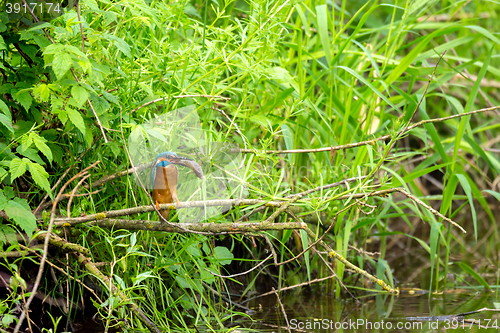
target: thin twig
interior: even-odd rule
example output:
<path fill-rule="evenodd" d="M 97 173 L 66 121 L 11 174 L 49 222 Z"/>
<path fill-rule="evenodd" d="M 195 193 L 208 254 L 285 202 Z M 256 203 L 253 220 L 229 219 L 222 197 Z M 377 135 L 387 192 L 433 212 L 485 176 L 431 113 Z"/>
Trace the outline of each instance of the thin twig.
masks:
<path fill-rule="evenodd" d="M 204 268 L 205 270 L 215 276 L 223 278 L 233 278 L 238 276 L 245 275 L 256 269 L 260 266 L 264 264 L 268 259 L 272 257 L 272 254 L 263 260 L 258 264 L 249 270 L 247 270 L 247 271 L 235 274 L 226 276 L 217 274 L 213 272 L 206 268 Z"/>
<path fill-rule="evenodd" d="M 221 96 L 205 95 L 179 95 L 177 96 L 171 96 L 174 98 L 178 98 L 197 97 L 201 97 L 217 99 L 230 100 L 230 98 Z M 131 114 L 141 109 L 142 108 L 155 103 L 169 99 L 169 96 L 157 99 L 147 102 L 136 108 L 130 111 L 129 114 Z"/>
<path fill-rule="evenodd" d="M 85 176 L 77 183 L 77 184 L 72 191 L 68 201 L 67 210 L 67 215 L 70 219 L 71 216 L 70 211 L 72 201 L 75 195 L 75 193 L 78 188 L 86 179 L 90 177 L 90 174 L 89 174 Z"/>
<path fill-rule="evenodd" d="M 82 22 L 81 23 L 80 6 L 80 0 L 77 0 L 76 4 L 76 8 L 78 20 L 80 22 L 79 24 L 81 33 L 82 41 L 82 53 L 84 53 L 84 43 L 85 39 Z"/>
<path fill-rule="evenodd" d="M 378 141 L 383 141 L 391 138 L 391 135 L 386 135 L 373 139 L 344 145 L 324 147 L 320 148 L 312 149 L 304 149 L 282 150 L 267 150 L 263 151 L 250 149 L 239 149 L 238 152 L 246 153 L 273 154 L 303 153 L 309 153 L 322 152 L 334 150 L 334 151 L 347 149 L 354 148 L 367 145 L 374 145 Z M 424 124 L 431 123 L 440 122 L 452 119 L 466 116 L 478 113 L 500 110 L 500 106 L 493 106 L 495 107 L 481 109 L 454 115 L 445 117 L 423 120 L 412 125 L 407 128 L 402 134 L 404 134 L 416 127 L 420 126 Z"/>
<path fill-rule="evenodd" d="M 60 176 L 54 186 L 52 187 L 51 192 L 54 192 L 55 190 L 66 176 L 69 172 L 69 171 L 73 169 L 76 164 L 81 161 L 84 156 L 90 151 L 100 138 L 102 136 L 98 136 L 93 142 L 88 149 L 85 150 L 75 161 L 70 167 L 66 169 L 62 176 Z M 36 209 L 34 210 L 33 214 L 35 214 L 43 207 L 44 207 L 46 199 L 49 197 L 49 194 L 47 193 L 42 200 Z M 51 204 L 50 202 L 49 205 Z"/>
<path fill-rule="evenodd" d="M 60 198 L 59 195 L 63 193 L 66 187 L 74 180 L 81 176 L 85 175 L 88 171 L 91 168 L 98 164 L 101 161 L 97 161 L 74 176 L 63 185 L 60 190 L 58 194 L 54 200 L 52 207 L 50 220 L 45 237 L 44 244 L 43 254 L 33 288 L 32 292 L 26 303 L 26 307 L 24 311 L 20 314 L 19 320 L 15 328 L 14 333 L 18 333 L 21 326 L 25 318 L 31 304 L 37 292 L 41 280 L 44 267 L 48 254 L 48 247 L 51 234 L 52 228 L 54 224 L 55 212 L 57 204 Z"/>
<path fill-rule="evenodd" d="M 464 233 L 466 233 L 466 230 L 458 224 L 452 220 L 446 217 L 439 212 L 411 194 L 409 193 L 405 190 L 401 188 L 396 188 L 397 191 L 403 194 L 432 213 L 437 216 L 450 223 L 458 228 Z"/>
<path fill-rule="evenodd" d="M 284 291 L 289 290 L 308 285 L 330 279 L 336 277 L 333 275 L 330 276 L 316 279 L 287 287 L 284 287 L 280 289 L 280 291 Z M 258 295 L 242 301 L 242 303 L 247 303 L 253 300 L 258 298 L 263 297 L 274 294 L 274 291 L 270 291 L 263 294 Z"/>
<path fill-rule="evenodd" d="M 281 301 L 278 292 L 274 289 L 276 288 L 272 287 L 272 290 L 276 296 L 282 312 L 284 316 L 287 325 L 286 327 L 288 331 L 289 332 L 291 333 L 291 330 L 288 318 L 283 305 Z"/>

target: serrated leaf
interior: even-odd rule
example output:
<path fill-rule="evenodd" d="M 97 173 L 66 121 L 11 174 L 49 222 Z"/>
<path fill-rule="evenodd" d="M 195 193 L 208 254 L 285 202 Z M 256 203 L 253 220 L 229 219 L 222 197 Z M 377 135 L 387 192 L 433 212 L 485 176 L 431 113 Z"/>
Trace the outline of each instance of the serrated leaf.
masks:
<path fill-rule="evenodd" d="M 117 105 L 119 105 L 120 101 L 118 97 L 107 92 L 103 91 L 103 95 L 108 101 Z"/>
<path fill-rule="evenodd" d="M 21 140 L 21 144 L 20 149 L 19 147 L 21 153 L 23 152 L 31 146 L 33 142 L 33 131 L 22 136 Z"/>
<path fill-rule="evenodd" d="M 8 205 L 5 209 L 5 212 L 10 219 L 31 237 L 32 234 L 36 227 L 36 219 L 32 212 L 28 209 L 26 209 L 27 204 L 24 199 L 14 198 L 14 200 L 9 201 Z M 24 204 L 20 202 L 20 201 L 24 201 Z"/>
<path fill-rule="evenodd" d="M 58 79 L 61 79 L 71 67 L 73 64 L 72 58 L 69 54 L 64 52 L 60 52 L 60 53 L 55 54 L 54 58 L 52 62 L 52 67 Z"/>
<path fill-rule="evenodd" d="M 23 156 L 29 158 L 29 159 L 38 163 L 41 165 L 45 165 L 44 161 L 42 160 L 35 149 L 29 148 L 28 148 L 23 151 L 19 145 L 16 149 L 17 152 Z"/>
<path fill-rule="evenodd" d="M 5 188 L 4 186 L 3 193 L 5 194 L 6 198 L 10 200 L 11 199 L 17 196 L 15 192 L 11 186 L 6 186 Z"/>
<path fill-rule="evenodd" d="M 17 242 L 16 231 L 9 226 L 4 224 L 0 224 L 0 245 L 1 243 L 5 243 L 16 244 Z"/>
<path fill-rule="evenodd" d="M 39 86 L 34 89 L 34 93 L 40 100 L 40 101 L 44 102 L 48 101 L 48 100 L 50 96 L 50 90 L 48 85 L 44 84 L 40 84 Z"/>
<path fill-rule="evenodd" d="M 26 111 L 28 111 L 32 103 L 32 98 L 28 90 L 20 90 L 13 96 L 15 100 L 16 100 L 24 107 Z"/>
<path fill-rule="evenodd" d="M 30 171 L 32 177 L 36 184 L 46 191 L 47 193 L 51 194 L 50 183 L 49 185 L 48 178 L 48 174 L 42 166 L 36 163 L 32 162 L 28 160 L 29 171 Z"/>
<path fill-rule="evenodd" d="M 50 149 L 46 144 L 47 140 L 44 138 L 35 133 L 34 132 L 33 141 L 34 143 L 40 152 L 46 156 L 50 163 L 52 163 L 53 158 L 52 153 Z"/>
<path fill-rule="evenodd" d="M 34 35 L 33 37 L 33 41 L 41 48 L 48 47 L 46 46 L 51 45 L 51 42 L 44 36 L 38 35 Z"/>
<path fill-rule="evenodd" d="M 14 158 L 14 159 L 10 161 L 10 168 L 11 180 L 12 182 L 17 178 L 23 175 L 26 171 L 26 161 L 30 161 L 28 159 L 24 158 L 22 160 L 18 158 Z"/>
<path fill-rule="evenodd" d="M 68 115 L 66 111 L 65 110 L 55 109 L 52 111 L 57 115 L 59 119 L 62 123 L 64 125 L 65 125 L 68 119 Z"/>
<path fill-rule="evenodd" d="M 44 55 L 55 54 L 59 53 L 64 47 L 62 44 L 50 44 L 44 49 L 43 53 Z"/>
<path fill-rule="evenodd" d="M 65 108 L 66 111 L 70 121 L 79 129 L 84 136 L 85 136 L 85 127 L 83 119 L 80 113 L 76 110 L 69 108 Z"/>
<path fill-rule="evenodd" d="M 87 100 L 89 97 L 89 92 L 83 87 L 76 85 L 78 86 L 73 86 L 71 90 L 71 93 L 73 97 L 79 106 L 81 108 Z"/>

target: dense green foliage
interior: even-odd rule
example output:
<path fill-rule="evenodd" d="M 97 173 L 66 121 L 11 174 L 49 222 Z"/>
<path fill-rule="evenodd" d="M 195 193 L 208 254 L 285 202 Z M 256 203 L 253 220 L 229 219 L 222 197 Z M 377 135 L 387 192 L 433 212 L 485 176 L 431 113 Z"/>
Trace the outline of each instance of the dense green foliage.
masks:
<path fill-rule="evenodd" d="M 75 197 L 70 207 L 66 196 L 58 205 L 57 215 L 73 217 L 149 204 L 147 196 L 129 174 L 93 189 L 92 182 L 131 167 L 122 139 L 122 128 L 126 138 L 156 114 L 195 104 L 204 131 L 210 140 L 232 143 L 255 150 L 245 158 L 245 178 L 250 198 L 274 200 L 353 177 L 370 176 L 349 184 L 321 190 L 295 203 L 296 214 L 319 236 L 335 221 L 324 242 L 354 263 L 394 286 L 389 259 L 394 257 L 386 241 L 396 236 L 414 240 L 428 252 L 432 275 L 424 287 L 445 288 L 448 270 L 474 278 L 477 284 L 489 284 L 467 264 L 450 265 L 449 253 L 468 251 L 463 244 L 489 232 L 490 238 L 482 254 L 498 253 L 498 232 L 488 199 L 500 198 L 497 187 L 500 165 L 498 154 L 498 114 L 490 111 L 427 124 L 402 133 L 408 123 L 454 115 L 500 104 L 498 89 L 500 40 L 497 33 L 500 6 L 494 2 L 416 1 L 344 1 L 340 2 L 292 1 L 229 1 L 81 0 L 78 14 L 76 8 L 48 22 L 33 26 L 4 12 L 0 13 L 0 208 L 4 222 L 0 227 L 0 242 L 4 251 L 23 250 L 15 239 L 17 233 L 31 234 L 47 226 L 47 214 L 33 213 L 47 193 L 53 200 L 63 183 L 96 160 L 100 161 L 78 193 L 94 193 Z M 327 255 L 309 251 L 296 261 L 277 268 L 270 261 L 232 284 L 210 273 L 227 274 L 245 271 L 268 256 L 269 245 L 263 238 L 240 235 L 209 236 L 106 229 L 81 223 L 67 239 L 90 249 L 92 261 L 109 263 L 100 269 L 160 327 L 182 331 L 191 325 L 217 330 L 235 314 L 213 300 L 208 286 L 227 296 L 229 291 L 239 290 L 240 296 L 262 289 L 260 279 L 268 273 L 281 288 L 331 274 L 331 266 L 347 286 L 359 288 L 362 279 L 356 274 L 346 273 L 340 261 L 326 266 Z M 128 318 L 128 327 L 142 327 L 119 298 L 106 288 L 94 304 L 107 325 L 126 325 L 118 319 Z M 291 258 L 312 242 L 305 231 L 266 231 L 281 261 Z M 357 201 L 351 195 L 401 187 L 467 229 L 467 239 L 453 226 L 409 198 L 397 193 L 360 199 L 357 204 L 337 215 L 338 211 Z M 37 258 L 24 252 L 24 257 L 2 259 L 2 268 L 23 282 L 25 258 Z M 328 148 L 375 139 L 370 143 L 352 148 L 311 153 L 268 154 L 267 150 Z M 231 223 L 262 204 L 235 208 L 211 222 Z M 53 261 L 82 282 L 87 273 L 70 255 L 68 266 Z M 269 208 L 251 216 L 253 222 L 264 221 L 272 212 Z M 0 312 L 7 314 L 17 300 L 9 298 L 1 303 Z M 342 289 L 333 278 L 324 287 L 340 296 Z M 81 285 L 70 279 L 75 302 L 83 291 Z M 415 221 L 424 221 L 429 227 L 424 233 L 414 233 Z M 41 288 L 55 294 L 54 282 L 48 276 Z M 351 248 L 381 251 L 376 259 Z M 155 212 L 140 214 L 131 218 L 157 220 Z M 424 97 L 425 88 L 441 55 L 446 50 Z M 296 218 L 283 214 L 275 221 L 286 222 Z M 69 168 L 70 172 L 54 190 L 50 190 Z M 4 316 L 5 327 L 15 318 Z M 138 108 L 161 97 L 165 100 Z M 76 179 L 65 192 L 77 185 Z M 388 134 L 387 140 L 374 140 Z"/>

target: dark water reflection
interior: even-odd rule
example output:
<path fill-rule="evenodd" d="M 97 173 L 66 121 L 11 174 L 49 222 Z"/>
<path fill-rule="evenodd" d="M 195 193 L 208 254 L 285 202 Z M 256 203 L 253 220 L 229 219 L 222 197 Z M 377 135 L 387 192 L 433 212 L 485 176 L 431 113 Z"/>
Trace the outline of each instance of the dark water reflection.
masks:
<path fill-rule="evenodd" d="M 476 319 L 476 324 L 472 326 L 462 319 L 458 321 L 451 317 L 441 318 L 446 320 L 437 320 L 433 318 L 417 321 L 415 317 L 425 317 L 453 315 L 477 310 L 486 307 L 494 310 L 495 293 L 475 293 L 471 292 L 433 296 L 426 295 L 412 296 L 395 296 L 382 294 L 360 297 L 358 302 L 351 299 L 347 300 L 341 300 L 324 295 L 313 294 L 287 295 L 281 299 L 293 332 L 431 332 L 442 331 L 465 332 L 500 332 L 500 312 L 484 312 L 465 316 L 466 320 Z M 287 332 L 286 323 L 275 297 L 270 297 L 259 302 L 263 310 L 257 314 L 252 316 L 255 321 L 244 325 L 249 331 Z M 483 327 L 478 327 L 479 322 Z M 259 303 L 253 304 L 258 307 Z"/>

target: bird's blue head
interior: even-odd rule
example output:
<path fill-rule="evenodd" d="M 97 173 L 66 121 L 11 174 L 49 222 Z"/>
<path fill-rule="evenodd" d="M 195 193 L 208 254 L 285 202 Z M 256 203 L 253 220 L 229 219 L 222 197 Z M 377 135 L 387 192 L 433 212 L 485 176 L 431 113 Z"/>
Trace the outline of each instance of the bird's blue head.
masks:
<path fill-rule="evenodd" d="M 152 184 L 154 184 L 154 180 L 157 166 L 163 168 L 173 164 L 174 165 L 180 165 L 188 167 L 195 173 L 198 178 L 203 178 L 203 172 L 200 166 L 194 161 L 188 158 L 180 156 L 173 152 L 163 152 L 156 157 L 152 172 Z"/>
<path fill-rule="evenodd" d="M 155 160 L 155 167 L 165 167 L 170 164 L 178 164 L 174 161 L 185 159 L 173 152 L 164 152 L 157 155 L 157 156 Z"/>

